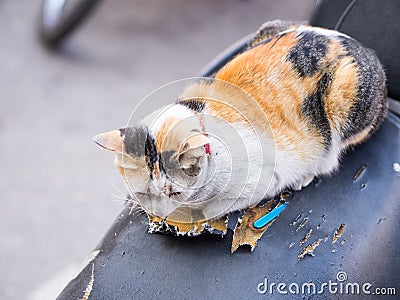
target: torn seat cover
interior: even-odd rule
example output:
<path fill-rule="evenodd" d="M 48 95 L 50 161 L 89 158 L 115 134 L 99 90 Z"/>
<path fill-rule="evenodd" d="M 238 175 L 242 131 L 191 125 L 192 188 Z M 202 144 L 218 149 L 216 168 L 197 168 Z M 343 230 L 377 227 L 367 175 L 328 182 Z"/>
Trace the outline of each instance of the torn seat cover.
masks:
<path fill-rule="evenodd" d="M 178 222 L 176 217 L 169 219 L 164 219 L 148 214 L 148 233 L 154 233 L 169 234 L 177 236 L 195 236 L 206 233 L 210 234 L 219 235 L 223 237 L 227 234 L 228 228 L 234 231 L 231 249 L 232 254 L 242 245 L 249 245 L 252 252 L 256 246 L 258 241 L 275 220 L 278 215 L 275 216 L 268 222 L 260 228 L 254 227 L 254 222 L 271 212 L 274 208 L 282 206 L 285 202 L 284 200 L 289 194 L 286 192 L 280 195 L 280 201 L 273 200 L 263 201 L 257 206 L 248 208 L 238 213 L 226 215 L 216 220 L 209 220 L 197 221 L 200 219 L 191 216 L 190 214 L 180 212 L 180 215 L 185 216 L 182 222 Z"/>

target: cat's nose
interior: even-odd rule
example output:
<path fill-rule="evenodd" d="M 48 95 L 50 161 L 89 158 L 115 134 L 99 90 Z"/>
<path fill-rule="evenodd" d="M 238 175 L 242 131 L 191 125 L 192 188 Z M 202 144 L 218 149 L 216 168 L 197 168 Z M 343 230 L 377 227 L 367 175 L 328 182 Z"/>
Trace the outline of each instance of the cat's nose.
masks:
<path fill-rule="evenodd" d="M 175 189 L 171 186 L 173 185 L 167 185 L 165 186 L 164 187 L 164 192 L 167 197 L 171 198 L 173 196 L 177 196 L 181 194 L 181 192 L 174 190 Z"/>
<path fill-rule="evenodd" d="M 163 190 L 165 194 L 169 197 L 170 197 L 170 195 L 173 191 L 173 187 L 171 185 L 165 184 L 164 185 Z"/>

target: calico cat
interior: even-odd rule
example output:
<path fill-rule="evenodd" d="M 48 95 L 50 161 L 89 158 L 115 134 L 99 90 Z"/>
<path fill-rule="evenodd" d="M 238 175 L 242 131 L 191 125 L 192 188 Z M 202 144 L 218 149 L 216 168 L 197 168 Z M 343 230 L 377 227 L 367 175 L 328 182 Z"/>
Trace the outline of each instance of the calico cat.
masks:
<path fill-rule="evenodd" d="M 212 78 L 196 81 L 186 88 L 176 102 L 154 113 L 134 127 L 124 128 L 98 135 L 94 139 L 97 144 L 117 154 L 115 162 L 129 187 L 131 195 L 136 198 L 146 212 L 164 218 L 170 216 L 181 206 L 194 207 L 205 220 L 217 218 L 230 212 L 256 205 L 264 198 L 273 196 L 285 188 L 299 188 L 310 183 L 315 176 L 330 174 L 338 168 L 340 157 L 345 150 L 364 141 L 375 132 L 384 120 L 387 112 L 387 103 L 385 95 L 385 75 L 382 66 L 373 51 L 364 47 L 354 39 L 339 32 L 305 25 L 279 21 L 272 21 L 264 24 L 244 52 L 233 58 Z"/>

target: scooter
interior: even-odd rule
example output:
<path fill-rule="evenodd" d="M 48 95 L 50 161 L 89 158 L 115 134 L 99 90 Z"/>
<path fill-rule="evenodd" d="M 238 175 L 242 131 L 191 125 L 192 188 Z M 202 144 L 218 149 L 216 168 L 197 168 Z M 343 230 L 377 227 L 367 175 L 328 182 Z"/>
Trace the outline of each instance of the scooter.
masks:
<path fill-rule="evenodd" d="M 54 49 L 60 46 L 66 38 L 72 34 L 94 9 L 101 0 L 43 0 L 41 9 L 39 31 L 40 38 L 43 44 L 50 49 Z"/>

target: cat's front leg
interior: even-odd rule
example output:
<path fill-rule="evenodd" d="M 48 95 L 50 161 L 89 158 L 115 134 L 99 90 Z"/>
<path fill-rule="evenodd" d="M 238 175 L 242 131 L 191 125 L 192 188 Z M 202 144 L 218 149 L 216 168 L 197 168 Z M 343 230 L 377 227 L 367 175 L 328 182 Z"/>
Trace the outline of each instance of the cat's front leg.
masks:
<path fill-rule="evenodd" d="M 313 181 L 315 176 L 313 175 L 309 175 L 311 176 L 306 177 L 295 186 L 294 189 L 295 190 L 297 191 L 302 189 L 302 188 L 307 186 Z"/>

